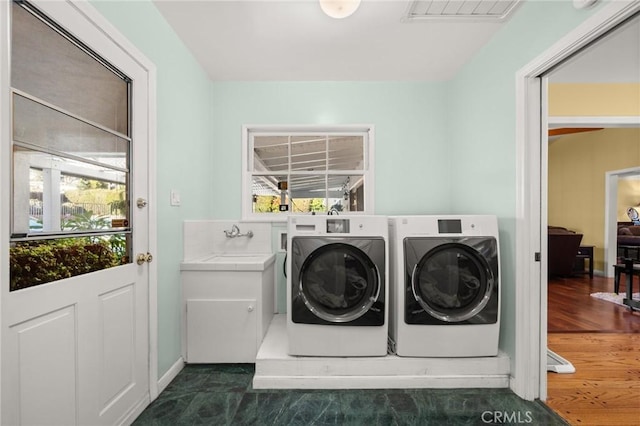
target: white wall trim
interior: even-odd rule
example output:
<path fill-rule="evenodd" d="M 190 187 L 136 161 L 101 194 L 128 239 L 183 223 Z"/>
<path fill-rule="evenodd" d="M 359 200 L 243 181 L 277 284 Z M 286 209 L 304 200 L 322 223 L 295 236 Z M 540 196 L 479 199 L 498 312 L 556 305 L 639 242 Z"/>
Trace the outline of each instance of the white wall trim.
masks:
<path fill-rule="evenodd" d="M 617 256 L 617 204 L 618 174 L 615 172 L 605 172 L 605 211 L 604 234 L 605 249 L 604 252 L 604 269 L 606 277 L 614 276 L 614 270 L 609 266 L 617 263 L 615 260 Z"/>
<path fill-rule="evenodd" d="M 11 106 L 10 85 L 10 29 L 9 20 L 11 3 L 7 1 L 0 1 L 0 147 L 9 145 L 11 138 L 10 110 Z M 0 149 L 0 283 L 9 283 L 9 241 L 10 217 L 11 171 L 11 155 L 8 149 Z M 3 349 L 2 344 L 4 337 L 0 336 L 0 383 L 3 383 L 1 373 L 4 369 Z M 0 330 L 3 330 L 2 319 L 4 315 L 0 304 Z M 2 404 L 0 404 L 0 419 L 2 419 Z M 4 400 L 0 389 L 0 401 Z"/>
<path fill-rule="evenodd" d="M 542 264 L 534 261 L 534 253 L 543 251 L 539 227 L 535 224 L 540 222 L 540 198 L 528 195 L 535 191 L 529 186 L 540 185 L 539 167 L 533 165 L 540 162 L 540 149 L 532 149 L 532 144 L 516 143 L 516 257 L 516 291 L 515 300 L 516 306 L 515 355 L 513 360 L 510 384 L 511 389 L 522 398 L 532 400 L 538 397 L 537 391 L 539 350 L 540 296 L 538 287 L 532 288 L 532 281 L 539 287 Z M 532 125 L 532 121 L 540 120 L 540 99 L 541 83 L 539 78 L 517 78 L 516 83 L 516 139 L 539 141 L 541 137 L 541 125 Z"/>
<path fill-rule="evenodd" d="M 285 222 L 290 214 L 268 213 L 257 214 L 252 212 L 252 204 L 249 196 L 252 186 L 250 165 L 252 164 L 251 153 L 249 153 L 249 140 L 251 132 L 260 133 L 276 133 L 280 132 L 287 133 L 321 132 L 334 133 L 367 133 L 367 148 L 365 162 L 367 169 L 363 171 L 367 184 L 365 191 L 365 212 L 348 212 L 343 214 L 374 214 L 375 208 L 374 196 L 375 192 L 375 171 L 375 126 L 371 124 L 330 124 L 326 125 L 318 124 L 295 124 L 291 125 L 281 124 L 270 124 L 262 125 L 246 124 L 242 126 L 241 169 L 242 176 L 241 181 L 242 188 L 241 203 L 241 213 L 243 221 Z M 287 174 L 286 170 L 281 174 Z"/>
<path fill-rule="evenodd" d="M 139 400 L 137 404 L 116 423 L 118 425 L 122 425 L 127 426 L 132 424 L 135 420 L 144 410 L 150 403 L 150 398 L 148 393 L 145 393 L 144 397 Z"/>
<path fill-rule="evenodd" d="M 540 168 L 544 166 L 540 163 L 541 137 L 541 118 L 539 100 L 541 95 L 540 76 L 640 10 L 640 1 L 625 0 L 609 2 L 580 25 L 516 73 L 516 294 L 515 357 L 510 386 L 516 394 L 527 400 L 544 397 L 546 391 L 541 393 L 542 381 L 540 377 L 547 373 L 541 356 L 547 350 L 541 346 L 546 345 L 546 315 L 542 315 L 540 301 L 548 296 L 540 274 L 541 267 L 534 263 L 534 254 L 541 251 L 542 239 L 541 232 L 546 226 L 544 217 L 540 217 L 540 213 L 532 210 L 540 206 L 541 186 Z M 536 324 L 532 333 L 532 324 Z"/>
<path fill-rule="evenodd" d="M 640 116 L 550 116 L 548 120 L 550 127 L 632 127 L 636 127 L 640 126 Z"/>
<path fill-rule="evenodd" d="M 168 385 L 172 382 L 183 369 L 185 365 L 184 358 L 180 357 L 157 382 L 157 387 L 160 393 L 166 389 Z"/>

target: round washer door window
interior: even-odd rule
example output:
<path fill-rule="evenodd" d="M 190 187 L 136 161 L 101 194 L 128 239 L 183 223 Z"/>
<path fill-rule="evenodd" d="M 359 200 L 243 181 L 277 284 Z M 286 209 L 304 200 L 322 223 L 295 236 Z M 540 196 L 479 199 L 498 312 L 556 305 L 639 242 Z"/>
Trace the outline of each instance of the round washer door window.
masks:
<path fill-rule="evenodd" d="M 495 283 L 494 276 L 485 258 L 474 248 L 458 243 L 447 243 L 433 249 L 423 256 L 415 267 L 412 274 L 412 289 L 414 296 L 422 308 L 433 317 L 446 322 L 459 322 L 464 321 L 476 315 L 487 305 Z"/>
<path fill-rule="evenodd" d="M 342 243 L 332 243 L 318 248 L 309 255 L 302 266 L 299 281 L 299 293 L 308 309 L 317 316 L 327 321 L 339 323 L 352 321 L 367 313 L 379 296 L 380 288 L 380 277 L 377 267 L 365 253 L 356 247 Z"/>

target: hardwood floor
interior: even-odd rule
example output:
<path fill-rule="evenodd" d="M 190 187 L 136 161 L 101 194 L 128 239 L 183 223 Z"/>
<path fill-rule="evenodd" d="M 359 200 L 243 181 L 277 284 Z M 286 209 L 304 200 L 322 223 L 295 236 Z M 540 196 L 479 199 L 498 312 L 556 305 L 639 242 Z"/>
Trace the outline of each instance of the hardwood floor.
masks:
<path fill-rule="evenodd" d="M 549 280 L 548 293 L 548 347 L 573 363 L 577 371 L 572 374 L 547 373 L 548 395 L 546 404 L 572 425 L 640 425 L 640 312 L 632 312 L 628 308 L 590 297 L 591 292 L 613 292 L 613 279 L 580 277 Z"/>
<path fill-rule="evenodd" d="M 587 275 L 580 277 L 550 279 L 548 285 L 548 333 L 561 332 L 601 332 L 636 333 L 640 332 L 640 312 L 631 312 L 628 308 L 619 306 L 613 303 L 591 297 L 590 293 L 601 292 L 613 292 L 613 278 L 594 277 L 590 280 Z M 626 289 L 624 278 L 621 283 L 620 293 L 624 293 Z M 636 277 L 634 291 L 638 291 Z"/>
<path fill-rule="evenodd" d="M 548 373 L 548 396 L 546 404 L 572 425 L 595 425 L 599 426 L 612 425 L 640 425 L 640 338 L 639 333 L 555 333 L 548 336 L 548 346 L 555 352 L 570 360 L 576 369 L 576 373 L 570 374 Z"/>

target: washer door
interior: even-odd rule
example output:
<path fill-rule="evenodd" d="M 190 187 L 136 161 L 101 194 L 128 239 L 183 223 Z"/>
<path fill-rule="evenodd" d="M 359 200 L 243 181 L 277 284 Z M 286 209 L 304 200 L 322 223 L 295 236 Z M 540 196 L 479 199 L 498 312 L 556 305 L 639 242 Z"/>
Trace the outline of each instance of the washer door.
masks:
<path fill-rule="evenodd" d="M 320 247 L 312 252 L 306 259 L 301 267 L 298 284 L 299 288 L 299 293 L 308 309 L 316 316 L 329 322 L 338 323 L 349 322 L 361 317 L 368 312 L 379 296 L 381 284 L 379 271 L 373 261 L 361 250 L 354 246 L 342 243 L 332 243 Z"/>
<path fill-rule="evenodd" d="M 412 273 L 411 284 L 413 295 L 423 309 L 431 316 L 445 322 L 455 323 L 464 321 L 476 315 L 487 305 L 496 284 L 494 275 L 484 256 L 472 247 L 458 243 L 447 243 L 438 246 L 426 253 L 415 266 Z"/>

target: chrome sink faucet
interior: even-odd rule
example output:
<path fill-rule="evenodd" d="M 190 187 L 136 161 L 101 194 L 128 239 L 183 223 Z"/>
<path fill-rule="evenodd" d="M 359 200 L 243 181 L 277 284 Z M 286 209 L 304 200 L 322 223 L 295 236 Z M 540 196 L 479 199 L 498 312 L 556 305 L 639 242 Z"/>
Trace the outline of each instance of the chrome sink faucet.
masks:
<path fill-rule="evenodd" d="M 253 238 L 253 233 L 251 230 L 244 234 L 241 233 L 238 226 L 234 224 L 231 229 L 230 231 L 226 230 L 223 231 L 225 234 L 227 238 L 233 238 L 245 236 L 249 238 Z"/>

